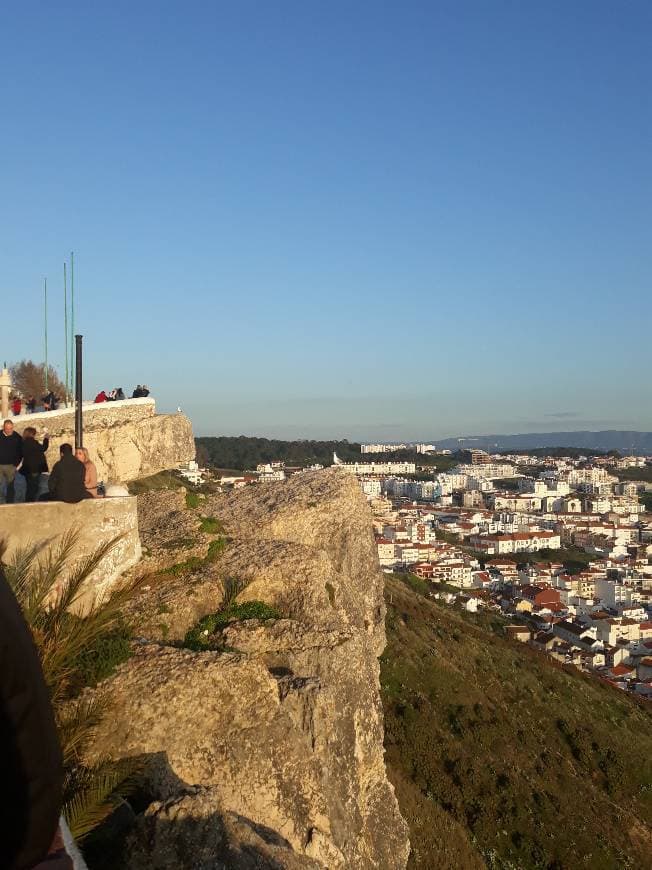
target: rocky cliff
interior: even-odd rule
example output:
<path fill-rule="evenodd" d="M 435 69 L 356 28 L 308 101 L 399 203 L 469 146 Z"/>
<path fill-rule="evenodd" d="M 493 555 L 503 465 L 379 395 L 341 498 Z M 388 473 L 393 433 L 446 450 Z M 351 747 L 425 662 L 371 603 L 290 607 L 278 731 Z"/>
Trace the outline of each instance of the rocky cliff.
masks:
<path fill-rule="evenodd" d="M 144 765 L 151 804 L 136 820 L 125 849 L 124 865 L 131 868 L 340 868 L 404 868 L 409 852 L 407 830 L 385 772 L 378 658 L 385 644 L 383 590 L 366 503 L 355 480 L 334 471 L 302 474 L 284 483 L 259 486 L 227 495 L 208 496 L 199 511 L 222 523 L 229 543 L 218 558 L 191 558 L 162 573 L 163 559 L 178 559 L 185 547 L 202 549 L 191 533 L 200 520 L 176 493 L 149 493 L 141 497 L 141 532 L 152 575 L 133 611 L 142 639 L 134 656 L 105 684 L 113 706 L 97 735 L 96 753 L 139 759 Z M 259 600 L 276 609 L 278 619 L 233 621 L 223 630 L 221 650 L 197 652 L 182 647 L 181 639 L 198 618 L 219 609 L 230 579 L 239 583 L 238 603 Z"/>
<path fill-rule="evenodd" d="M 93 405 L 84 405 L 83 413 L 84 441 L 98 470 L 98 478 L 108 483 L 126 482 L 172 468 L 195 457 L 195 448 L 190 420 L 183 414 L 156 414 L 154 399 L 137 399 Z M 21 416 L 15 419 L 16 430 L 22 433 L 26 426 L 35 426 L 39 441 L 43 436 L 45 428 L 49 429 L 50 445 L 47 458 L 51 468 L 58 458 L 58 447 L 64 442 L 74 443 L 74 411 L 65 409 L 52 412 Z"/>

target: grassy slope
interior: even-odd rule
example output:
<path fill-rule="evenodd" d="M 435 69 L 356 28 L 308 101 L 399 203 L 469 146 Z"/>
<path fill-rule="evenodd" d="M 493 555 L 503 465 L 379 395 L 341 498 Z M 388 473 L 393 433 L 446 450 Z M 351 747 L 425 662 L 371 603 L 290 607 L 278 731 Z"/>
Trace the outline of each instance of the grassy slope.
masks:
<path fill-rule="evenodd" d="M 487 866 L 499 868 L 652 868 L 652 716 L 649 710 L 596 680 L 552 666 L 542 655 L 502 637 L 502 622 L 486 615 L 464 615 L 424 598 L 396 579 L 387 579 L 388 646 L 381 660 L 388 770 L 410 830 L 413 849 L 411 868 L 469 868 Z"/>

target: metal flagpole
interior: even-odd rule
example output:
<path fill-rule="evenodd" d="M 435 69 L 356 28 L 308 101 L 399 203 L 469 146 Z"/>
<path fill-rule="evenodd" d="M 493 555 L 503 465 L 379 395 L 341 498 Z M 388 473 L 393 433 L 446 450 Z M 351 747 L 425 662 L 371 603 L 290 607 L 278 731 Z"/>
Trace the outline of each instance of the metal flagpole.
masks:
<path fill-rule="evenodd" d="M 64 346 L 65 352 L 65 389 L 66 393 L 65 400 L 67 407 L 69 394 L 69 362 L 68 315 L 67 292 L 67 277 L 66 264 L 65 261 L 63 265 L 64 285 L 64 322 L 65 342 Z"/>
<path fill-rule="evenodd" d="M 74 369 L 75 337 L 75 311 L 74 288 L 74 259 L 73 252 L 71 252 L 71 308 L 70 342 L 70 366 L 71 394 L 75 376 L 74 374 L 75 368 Z"/>
<path fill-rule="evenodd" d="M 47 278 L 44 278 L 44 342 L 45 364 L 44 378 L 45 384 L 45 391 L 47 396 L 48 390 L 48 334 L 47 311 Z"/>

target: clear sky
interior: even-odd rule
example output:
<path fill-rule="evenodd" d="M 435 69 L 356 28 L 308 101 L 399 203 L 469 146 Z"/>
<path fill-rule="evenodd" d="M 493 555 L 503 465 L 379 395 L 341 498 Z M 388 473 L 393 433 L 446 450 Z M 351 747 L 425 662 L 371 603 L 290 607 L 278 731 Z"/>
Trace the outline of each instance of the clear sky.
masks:
<path fill-rule="evenodd" d="M 79 325 L 86 341 L 86 393 L 146 381 L 164 409 L 184 408 L 199 434 L 257 434 L 294 437 L 431 438 L 460 434 L 596 428 L 651 429 L 652 313 L 652 4 L 647 0 L 406 0 L 175 2 L 24 2 L 5 7 L 0 35 L 0 225 L 1 359 L 42 358 L 41 279 L 49 277 L 51 360 L 60 367 L 63 357 L 62 262 L 75 250 Z"/>

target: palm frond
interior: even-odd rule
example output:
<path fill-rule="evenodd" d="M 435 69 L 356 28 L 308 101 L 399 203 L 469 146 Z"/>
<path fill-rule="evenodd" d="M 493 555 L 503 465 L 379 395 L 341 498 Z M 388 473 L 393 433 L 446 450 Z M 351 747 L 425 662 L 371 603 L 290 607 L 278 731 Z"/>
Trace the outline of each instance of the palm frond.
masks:
<path fill-rule="evenodd" d="M 39 560 L 35 570 L 31 572 L 26 599 L 23 605 L 24 612 L 28 622 L 38 626 L 47 619 L 50 608 L 46 606 L 52 596 L 65 582 L 65 569 L 73 554 L 79 539 L 79 529 L 72 528 L 63 533 L 57 542 L 46 549 L 43 558 Z"/>
<path fill-rule="evenodd" d="M 32 544 L 26 545 L 15 550 L 11 558 L 4 566 L 6 578 L 22 608 L 27 601 L 29 588 L 31 584 L 32 572 L 38 556 L 47 545 L 49 541 L 39 541 Z M 0 553 L 0 561 L 6 550 L 4 544 Z"/>
<path fill-rule="evenodd" d="M 91 696 L 84 696 L 69 702 L 62 706 L 57 712 L 57 726 L 63 753 L 64 768 L 68 769 L 74 765 L 79 763 L 85 751 L 93 741 L 99 724 L 103 716 L 107 712 L 109 705 L 107 697 L 101 693 L 97 693 Z"/>
<path fill-rule="evenodd" d="M 108 554 L 123 538 L 125 534 L 120 534 L 97 546 L 89 555 L 84 558 L 73 568 L 62 587 L 52 608 L 61 611 L 68 611 L 76 604 L 81 594 L 84 583 L 99 566 Z M 91 610 L 98 606 L 98 602 L 94 600 L 90 606 Z"/>
<path fill-rule="evenodd" d="M 132 793 L 139 785 L 141 765 L 132 759 L 118 761 L 104 760 L 93 766 L 77 768 L 64 784 L 64 793 L 72 794 L 70 798 L 64 802 L 63 813 L 74 839 L 80 841 L 106 819 L 128 794 Z"/>
<path fill-rule="evenodd" d="M 95 739 L 97 726 L 107 712 L 109 702 L 103 693 L 73 697 L 83 686 L 89 659 L 124 621 L 123 615 L 125 606 L 145 581 L 145 576 L 116 584 L 107 594 L 89 597 L 89 604 L 82 609 L 79 605 L 87 587 L 86 582 L 93 573 L 101 569 L 103 561 L 122 536 L 117 536 L 95 548 L 92 552 L 74 561 L 79 539 L 79 530 L 73 528 L 64 533 L 55 543 L 47 541 L 33 544 L 15 551 L 8 563 L 6 573 L 32 632 L 40 657 L 45 678 L 50 691 L 64 757 L 64 812 L 74 837 L 81 838 L 105 819 L 137 783 L 138 765 L 133 761 L 103 760 L 92 766 L 84 766 L 83 761 L 86 751 Z M 0 560 L 6 551 L 6 544 L 0 539 Z"/>

